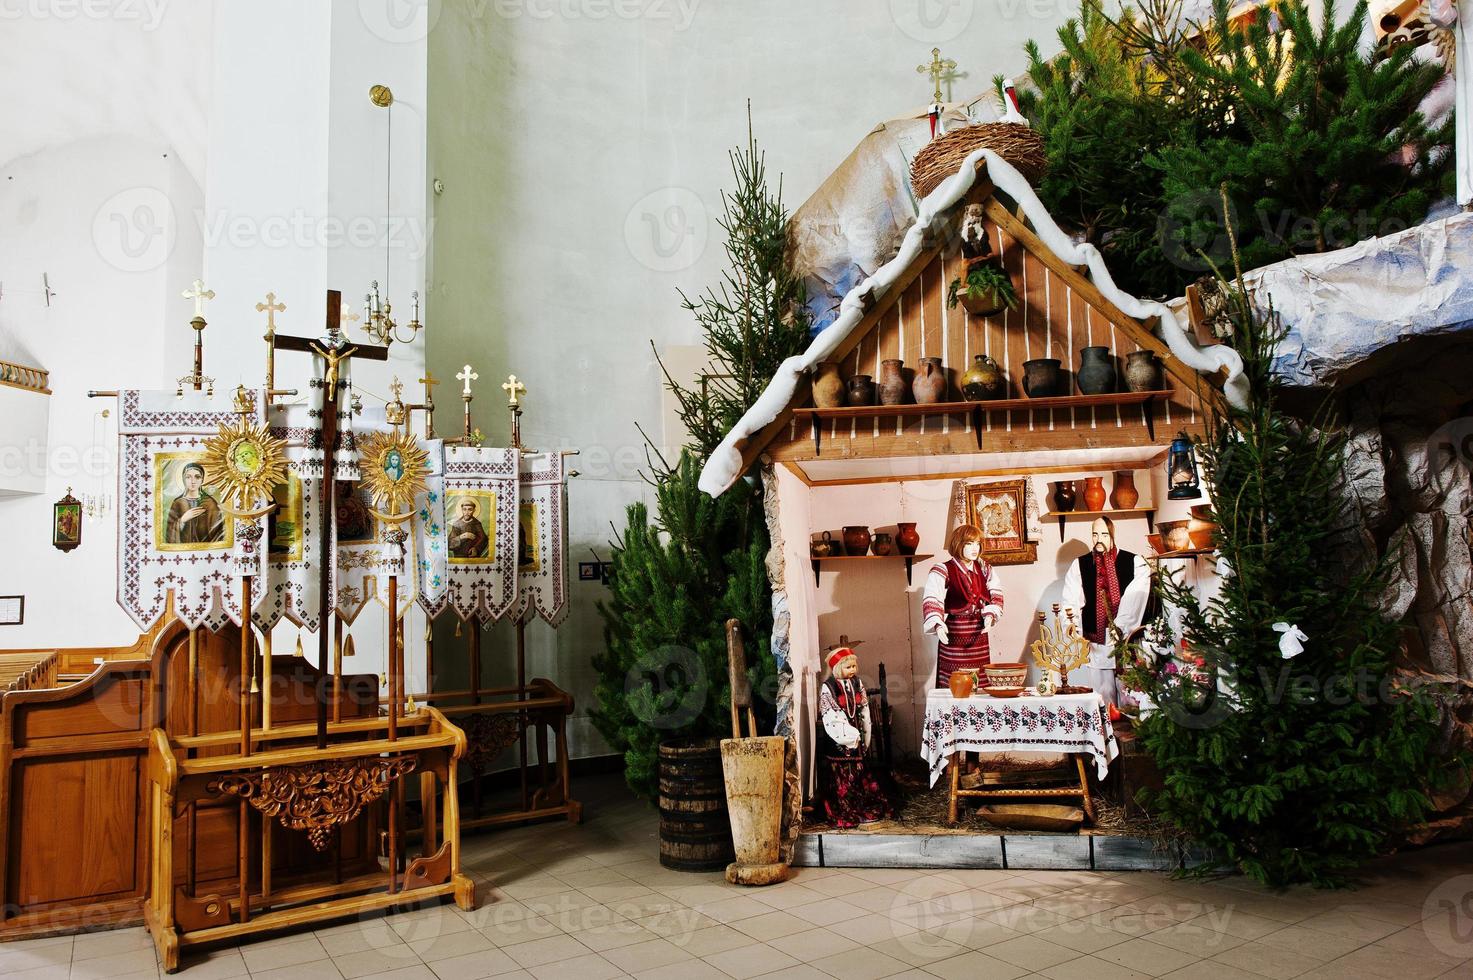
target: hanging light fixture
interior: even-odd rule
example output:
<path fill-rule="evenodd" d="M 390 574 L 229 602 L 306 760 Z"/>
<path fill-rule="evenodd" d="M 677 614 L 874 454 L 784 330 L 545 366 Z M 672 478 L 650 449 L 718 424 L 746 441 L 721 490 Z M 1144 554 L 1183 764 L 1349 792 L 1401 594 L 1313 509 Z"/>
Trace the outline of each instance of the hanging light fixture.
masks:
<path fill-rule="evenodd" d="M 1176 500 L 1199 499 L 1202 495 L 1194 447 L 1190 440 L 1183 431 L 1172 442 L 1168 451 L 1167 467 L 1168 499 Z"/>

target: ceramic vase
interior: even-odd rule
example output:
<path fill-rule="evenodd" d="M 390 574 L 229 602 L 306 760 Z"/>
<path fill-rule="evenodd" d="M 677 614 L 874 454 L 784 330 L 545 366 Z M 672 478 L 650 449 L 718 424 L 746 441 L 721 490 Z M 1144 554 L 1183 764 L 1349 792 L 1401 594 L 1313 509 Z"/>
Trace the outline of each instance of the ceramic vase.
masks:
<path fill-rule="evenodd" d="M 1148 350 L 1138 350 L 1126 355 L 1125 379 L 1128 392 L 1161 391 L 1164 387 L 1161 364 L 1153 352 Z"/>
<path fill-rule="evenodd" d="M 1059 394 L 1060 369 L 1061 360 L 1053 358 L 1042 358 L 1025 361 L 1023 365 L 1024 371 L 1023 387 L 1027 396 L 1035 398 L 1055 396 Z"/>
<path fill-rule="evenodd" d="M 887 532 L 877 532 L 872 536 L 871 549 L 872 553 L 877 556 L 890 556 L 895 554 L 895 544 L 893 536 Z"/>
<path fill-rule="evenodd" d="M 1094 395 L 1114 393 L 1116 385 L 1116 369 L 1108 347 L 1102 346 L 1083 347 L 1080 352 L 1080 367 L 1075 379 L 1081 394 Z"/>
<path fill-rule="evenodd" d="M 955 670 L 949 675 L 948 684 L 951 693 L 954 698 L 961 699 L 969 698 L 972 694 L 976 683 L 975 675 L 970 670 Z"/>
<path fill-rule="evenodd" d="M 1134 473 L 1130 471 L 1116 471 L 1114 475 L 1112 490 L 1109 498 L 1112 509 L 1125 510 L 1134 508 L 1139 500 L 1139 493 L 1134 482 Z"/>
<path fill-rule="evenodd" d="M 846 400 L 847 405 L 853 407 L 871 406 L 875 404 L 876 398 L 876 387 L 870 375 L 857 375 L 849 379 Z"/>
<path fill-rule="evenodd" d="M 1067 513 L 1074 510 L 1078 499 L 1074 481 L 1060 481 L 1055 484 L 1053 496 L 1053 508 L 1055 513 Z"/>
<path fill-rule="evenodd" d="M 947 381 L 941 357 L 924 357 L 919 359 L 919 364 L 912 387 L 916 404 L 935 404 L 944 400 L 947 389 Z"/>
<path fill-rule="evenodd" d="M 993 400 L 1005 397 L 1007 392 L 1007 379 L 1003 371 L 989 355 L 979 354 L 974 357 L 974 365 L 963 375 L 961 382 L 963 395 L 967 400 L 978 401 Z"/>
<path fill-rule="evenodd" d="M 1084 488 L 1082 496 L 1085 511 L 1095 512 L 1104 510 L 1107 499 L 1107 495 L 1103 485 L 1103 477 L 1087 477 L 1084 481 Z"/>
<path fill-rule="evenodd" d="M 881 369 L 877 382 L 879 404 L 889 406 L 905 404 L 907 392 L 903 369 L 903 361 L 899 359 L 887 359 L 881 362 Z"/>
<path fill-rule="evenodd" d="M 818 408 L 838 408 L 845 404 L 845 386 L 839 374 L 838 363 L 825 361 L 818 364 L 812 385 L 814 406 Z"/>
<path fill-rule="evenodd" d="M 919 545 L 919 536 L 914 522 L 903 522 L 898 524 L 898 529 L 895 539 L 900 555 L 913 555 L 917 552 Z"/>
<path fill-rule="evenodd" d="M 845 554 L 849 556 L 865 556 L 869 551 L 871 540 L 870 532 L 868 526 L 845 526 L 842 536 Z"/>

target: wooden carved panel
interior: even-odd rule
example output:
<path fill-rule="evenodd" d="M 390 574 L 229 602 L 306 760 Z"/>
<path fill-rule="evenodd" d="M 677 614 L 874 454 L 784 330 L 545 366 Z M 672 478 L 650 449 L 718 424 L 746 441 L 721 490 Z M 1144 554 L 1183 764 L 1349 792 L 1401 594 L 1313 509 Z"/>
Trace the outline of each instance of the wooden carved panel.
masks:
<path fill-rule="evenodd" d="M 275 817 L 287 828 L 305 831 L 314 848 L 322 852 L 330 844 L 333 828 L 357 818 L 365 807 L 382 797 L 393 781 L 414 771 L 417 761 L 414 757 L 380 758 L 367 758 L 314 762 L 222 776 L 208 783 L 209 792 L 242 797 L 266 817 Z"/>

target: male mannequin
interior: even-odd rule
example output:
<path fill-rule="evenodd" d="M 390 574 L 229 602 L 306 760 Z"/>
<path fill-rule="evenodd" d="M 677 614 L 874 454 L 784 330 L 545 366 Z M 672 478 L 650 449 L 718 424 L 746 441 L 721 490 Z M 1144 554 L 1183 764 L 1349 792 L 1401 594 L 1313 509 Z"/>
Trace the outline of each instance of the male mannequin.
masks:
<path fill-rule="evenodd" d="M 1102 515 L 1091 525 L 1091 551 L 1072 563 L 1066 575 L 1063 595 L 1064 605 L 1078 611 L 1080 628 L 1090 643 L 1090 658 L 1084 670 L 1088 683 L 1112 705 L 1117 703 L 1113 627 L 1126 637 L 1140 626 L 1150 594 L 1150 570 L 1142 556 L 1118 548 L 1115 541 L 1113 520 Z"/>

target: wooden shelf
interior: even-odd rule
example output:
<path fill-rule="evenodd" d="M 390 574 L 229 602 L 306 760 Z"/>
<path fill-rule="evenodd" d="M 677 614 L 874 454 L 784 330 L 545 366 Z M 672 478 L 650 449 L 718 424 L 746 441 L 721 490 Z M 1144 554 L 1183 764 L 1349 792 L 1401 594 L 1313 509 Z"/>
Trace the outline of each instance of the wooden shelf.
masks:
<path fill-rule="evenodd" d="M 819 574 L 822 564 L 831 562 L 854 561 L 880 561 L 884 562 L 903 561 L 906 569 L 907 583 L 911 584 L 911 577 L 914 563 L 934 558 L 935 554 L 902 555 L 898 554 L 883 556 L 867 554 L 865 555 L 841 555 L 810 559 L 813 567 L 815 578 L 815 586 L 819 584 Z"/>
<path fill-rule="evenodd" d="M 1042 515 L 1042 519 L 1057 519 L 1060 538 L 1061 543 L 1064 539 L 1064 526 L 1066 521 L 1071 518 L 1094 518 L 1105 516 L 1113 519 L 1143 516 L 1147 519 L 1148 529 L 1154 522 L 1155 508 L 1127 508 L 1108 510 L 1056 512 L 1049 512 Z"/>
<path fill-rule="evenodd" d="M 1130 406 L 1139 406 L 1150 437 L 1154 442 L 1154 404 L 1169 398 L 1174 392 L 1165 390 L 1148 392 L 1125 392 L 1097 395 L 1075 395 L 978 401 L 945 402 L 928 404 L 876 405 L 832 408 L 799 408 L 791 410 L 795 418 L 807 417 L 809 421 L 816 455 L 821 452 L 821 423 L 828 421 L 854 420 L 884 417 L 929 417 L 963 415 L 970 416 L 978 450 L 982 450 L 982 416 L 1000 412 Z"/>

